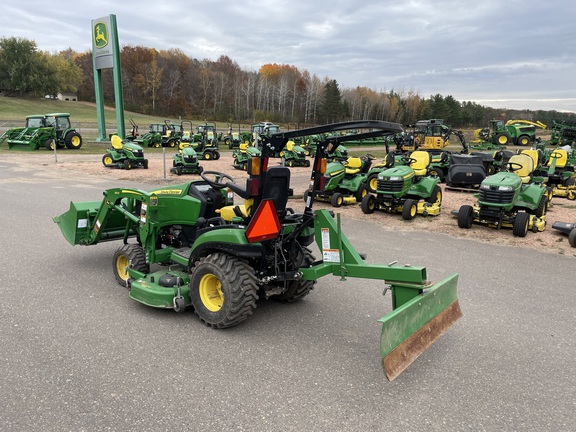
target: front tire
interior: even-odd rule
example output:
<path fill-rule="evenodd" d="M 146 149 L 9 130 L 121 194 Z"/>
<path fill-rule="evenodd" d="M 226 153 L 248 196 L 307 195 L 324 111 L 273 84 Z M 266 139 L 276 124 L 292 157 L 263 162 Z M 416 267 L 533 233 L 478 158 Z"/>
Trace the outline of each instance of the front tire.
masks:
<path fill-rule="evenodd" d="M 215 328 L 225 328 L 234 326 L 244 321 L 254 312 L 258 298 L 258 289 L 257 280 L 252 268 L 243 260 L 224 253 L 213 253 L 198 261 L 194 267 L 190 282 L 190 298 L 196 314 L 205 325 Z"/>
<path fill-rule="evenodd" d="M 146 255 L 144 249 L 137 244 L 126 244 L 116 250 L 113 256 L 113 272 L 118 284 L 125 286 L 128 279 L 128 274 L 127 269 L 130 265 L 134 269 L 143 273 L 149 273 L 150 269 L 148 264 L 146 261 Z"/>
<path fill-rule="evenodd" d="M 468 229 L 472 226 L 474 217 L 473 212 L 473 207 L 469 205 L 462 205 L 458 212 L 458 226 L 464 229 Z"/>
<path fill-rule="evenodd" d="M 402 218 L 405 220 L 413 220 L 417 214 L 417 211 L 418 203 L 416 200 L 412 199 L 407 199 L 404 203 L 402 209 Z"/>
<path fill-rule="evenodd" d="M 368 194 L 363 197 L 363 198 L 361 202 L 361 208 L 364 214 L 369 214 L 373 213 L 376 207 L 376 200 L 373 194 Z"/>
<path fill-rule="evenodd" d="M 529 219 L 530 215 L 525 212 L 518 212 L 514 221 L 513 228 L 513 235 L 519 237 L 524 237 L 527 235 L 529 223 Z"/>

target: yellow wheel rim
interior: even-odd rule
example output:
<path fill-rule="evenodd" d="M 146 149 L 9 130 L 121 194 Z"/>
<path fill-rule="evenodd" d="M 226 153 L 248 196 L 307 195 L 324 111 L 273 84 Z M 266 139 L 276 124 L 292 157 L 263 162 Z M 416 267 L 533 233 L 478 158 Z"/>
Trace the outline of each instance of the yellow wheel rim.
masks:
<path fill-rule="evenodd" d="M 441 192 L 439 192 L 436 194 L 436 198 L 435 203 L 436 204 L 440 205 L 442 200 L 442 196 Z"/>
<path fill-rule="evenodd" d="M 220 310 L 224 301 L 224 295 L 221 289 L 221 282 L 214 274 L 206 274 L 201 278 L 199 285 L 199 290 L 200 298 L 204 306 L 211 312 L 216 312 Z"/>
<path fill-rule="evenodd" d="M 369 185 L 371 190 L 376 191 L 377 189 L 377 178 L 372 178 L 374 179 L 370 180 L 370 184 Z"/>
<path fill-rule="evenodd" d="M 499 136 L 498 142 L 499 140 L 499 144 L 506 144 L 507 140 L 507 137 L 505 136 L 501 136 L 500 138 Z"/>
<path fill-rule="evenodd" d="M 80 144 L 80 138 L 77 136 L 73 136 L 71 142 L 72 146 L 74 147 L 78 147 Z"/>
<path fill-rule="evenodd" d="M 120 277 L 122 279 L 125 281 L 128 279 L 128 274 L 127 269 L 129 265 L 129 261 L 127 257 L 123 255 L 122 255 L 117 258 L 116 263 L 116 269 L 117 273 Z"/>
<path fill-rule="evenodd" d="M 112 159 L 111 157 L 107 157 L 104 159 L 104 163 L 107 165 L 112 164 Z"/>
<path fill-rule="evenodd" d="M 417 213 L 417 205 L 412 205 L 410 209 L 410 213 L 411 217 L 415 217 Z"/>

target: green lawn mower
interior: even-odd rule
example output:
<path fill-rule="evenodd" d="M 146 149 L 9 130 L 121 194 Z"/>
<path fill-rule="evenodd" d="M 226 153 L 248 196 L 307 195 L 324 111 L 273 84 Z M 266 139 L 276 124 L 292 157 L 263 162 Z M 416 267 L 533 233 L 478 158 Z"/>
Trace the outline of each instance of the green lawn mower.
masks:
<path fill-rule="evenodd" d="M 143 148 L 134 142 L 123 142 L 121 138 L 117 135 L 113 135 L 111 138 L 111 148 L 106 149 L 106 153 L 102 158 L 102 162 L 105 167 L 121 168 L 127 170 L 139 167 L 146 169 L 148 168 L 148 160 L 144 158 Z"/>
<path fill-rule="evenodd" d="M 189 143 L 181 142 L 179 145 L 179 152 L 174 155 L 173 160 L 173 166 L 170 170 L 170 172 L 178 175 L 187 174 L 199 174 L 203 172 L 203 167 L 199 163 L 196 151 L 191 147 Z"/>
<path fill-rule="evenodd" d="M 280 155 L 282 162 L 282 166 L 295 167 L 310 167 L 310 160 L 306 159 L 305 149 L 294 143 L 291 139 L 287 144 L 285 148 Z"/>
<path fill-rule="evenodd" d="M 249 158 L 261 157 L 261 151 L 255 147 L 246 142 L 240 144 L 238 148 L 233 151 L 233 168 L 246 171 Z"/>
<path fill-rule="evenodd" d="M 525 237 L 530 229 L 534 232 L 544 231 L 546 223 L 546 215 L 548 204 L 548 192 L 544 183 L 531 182 L 530 172 L 532 171 L 533 162 L 529 155 L 522 154 L 512 156 L 507 164 L 509 171 L 502 171 L 486 178 L 480 185 L 479 192 L 476 196 L 478 201 L 476 205 L 464 205 L 452 213 L 457 219 L 459 228 L 469 229 L 476 222 L 494 228 L 511 227 L 514 236 Z"/>
<path fill-rule="evenodd" d="M 368 192 L 366 185 L 367 176 L 372 162 L 375 158 L 372 154 L 368 154 L 361 157 L 349 157 L 346 162 L 329 162 L 324 176 L 326 177 L 326 185 L 322 191 L 318 191 L 316 195 L 316 199 L 322 201 L 330 202 L 333 207 L 340 207 L 343 205 L 359 203 Z M 304 198 L 306 201 L 306 192 Z"/>
<path fill-rule="evenodd" d="M 336 147 L 328 140 L 320 143 L 312 168 L 310 192 L 303 213 L 296 213 L 286 205 L 291 194 L 289 167 L 269 165 L 269 156 L 282 150 L 290 139 L 301 135 L 361 128 L 376 129 L 385 134 L 402 130 L 399 124 L 377 121 L 340 123 L 267 135 L 264 139 L 261 156 L 249 159 L 248 176 L 244 188 L 225 173 L 203 171 L 201 180 L 166 186 L 147 191 L 123 187 L 106 190 L 102 201 L 71 203 L 69 211 L 54 218 L 66 239 L 73 245 L 93 245 L 105 241 L 119 241 L 120 245 L 113 257 L 112 271 L 118 284 L 128 287 L 130 298 L 152 307 L 171 309 L 181 313 L 189 306 L 202 322 L 216 330 L 238 325 L 250 317 L 261 299 L 273 299 L 283 303 L 295 302 L 308 295 L 321 277 L 331 274 L 341 278 L 362 278 L 386 284 L 391 292 L 392 311 L 378 321 L 382 323 L 380 342 L 384 368 L 389 379 L 394 379 L 452 325 L 462 315 L 457 298 L 457 273 L 435 283 L 429 281 L 424 266 L 367 264 L 342 232 L 339 218 L 327 211 L 312 209 L 316 190 L 321 190 L 327 155 Z M 309 247 L 315 240 L 323 259 L 315 259 Z M 229 190 L 244 200 L 240 205 L 230 202 Z"/>
<path fill-rule="evenodd" d="M 378 209 L 391 213 L 401 213 L 404 220 L 412 220 L 419 214 L 425 216 L 435 216 L 440 213 L 442 200 L 442 192 L 439 177 L 429 175 L 428 170 L 430 162 L 430 154 L 426 151 L 413 151 L 409 157 L 401 157 L 401 163 L 395 163 L 393 167 L 381 171 L 377 177 L 377 188 L 375 194 L 369 193 L 365 195 L 361 202 L 362 211 L 368 215 Z"/>

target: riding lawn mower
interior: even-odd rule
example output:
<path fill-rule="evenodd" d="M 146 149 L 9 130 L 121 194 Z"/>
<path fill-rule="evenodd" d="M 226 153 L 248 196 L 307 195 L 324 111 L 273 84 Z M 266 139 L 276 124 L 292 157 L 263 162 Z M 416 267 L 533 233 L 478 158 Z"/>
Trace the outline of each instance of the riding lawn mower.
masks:
<path fill-rule="evenodd" d="M 312 211 L 316 190 L 322 190 L 327 157 L 338 144 L 328 138 L 320 143 L 313 164 L 309 191 L 303 212 L 296 212 L 287 206 L 290 195 L 290 169 L 283 166 L 269 166 L 269 158 L 283 149 L 289 140 L 299 136 L 363 128 L 380 130 L 383 135 L 400 131 L 401 125 L 380 121 L 355 121 L 271 134 L 262 137 L 261 155 L 248 159 L 246 186 L 239 185 L 228 174 L 204 170 L 200 179 L 177 185 L 164 186 L 148 191 L 127 187 L 112 188 L 105 191 L 102 201 L 71 203 L 68 212 L 54 218 L 67 241 L 73 245 L 94 245 L 106 241 L 120 241 L 120 246 L 114 254 L 112 270 L 116 281 L 127 288 L 132 299 L 152 307 L 172 309 L 180 313 L 190 306 L 202 322 L 216 330 L 238 325 L 252 314 L 260 299 L 273 299 L 283 303 L 295 302 L 308 295 L 321 277 L 331 274 L 343 280 L 354 278 L 385 281 L 391 293 L 393 310 L 382 318 L 381 351 L 386 376 L 392 380 L 453 325 L 462 316 L 457 297 L 457 273 L 435 283 L 428 281 L 425 266 L 367 264 L 342 232 L 340 218 L 325 210 Z M 322 259 L 316 259 L 309 247 L 315 241 Z M 233 203 L 234 193 L 244 200 L 242 204 Z"/>
<path fill-rule="evenodd" d="M 132 141 L 125 142 L 117 135 L 113 135 L 111 138 L 111 148 L 106 149 L 106 154 L 102 157 L 102 162 L 105 167 L 109 167 L 122 168 L 128 170 L 132 168 L 141 167 L 147 170 L 148 166 L 148 159 L 144 158 L 143 148 L 139 145 Z"/>

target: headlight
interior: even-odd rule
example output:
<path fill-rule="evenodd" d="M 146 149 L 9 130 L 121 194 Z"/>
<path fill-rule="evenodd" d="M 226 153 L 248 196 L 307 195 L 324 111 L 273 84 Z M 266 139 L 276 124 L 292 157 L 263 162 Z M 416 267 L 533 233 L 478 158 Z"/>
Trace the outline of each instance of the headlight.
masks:
<path fill-rule="evenodd" d="M 499 191 L 501 191 L 508 192 L 513 191 L 513 187 L 511 186 L 499 186 Z"/>
<path fill-rule="evenodd" d="M 403 177 L 399 176 L 393 176 L 389 178 L 389 181 L 403 181 Z"/>

